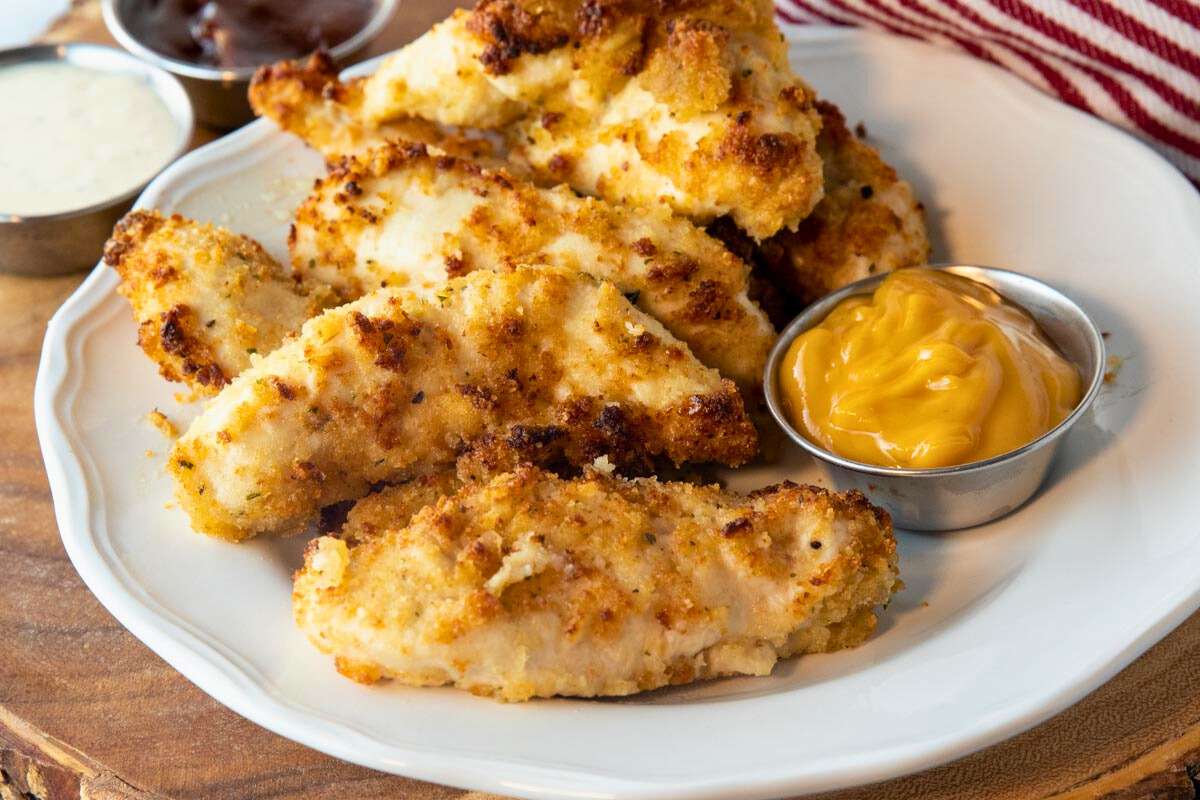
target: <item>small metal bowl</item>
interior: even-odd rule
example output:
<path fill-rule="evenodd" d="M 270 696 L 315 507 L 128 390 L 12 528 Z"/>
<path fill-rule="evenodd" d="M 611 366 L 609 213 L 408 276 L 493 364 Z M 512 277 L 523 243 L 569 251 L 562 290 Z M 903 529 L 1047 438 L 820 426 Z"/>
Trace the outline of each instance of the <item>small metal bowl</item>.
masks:
<path fill-rule="evenodd" d="M 67 273 L 94 266 L 116 222 L 148 183 L 148 179 L 118 195 L 87 207 L 50 214 L 24 215 L 9 213 L 0 207 L 0 271 L 41 276 Z M 61 61 L 96 71 L 133 75 L 144 79 L 163 102 L 179 128 L 177 149 L 158 168 L 164 168 L 186 152 L 193 132 L 193 115 L 187 96 L 179 82 L 170 74 L 115 48 L 89 44 L 69 44 L 29 46 L 0 51 L 0 67 L 46 61 Z"/>
<path fill-rule="evenodd" d="M 932 269 L 944 270 L 984 284 L 1027 311 L 1065 356 L 1079 368 L 1087 389 L 1073 412 L 1055 428 L 1022 447 L 988 459 L 950 467 L 923 469 L 882 467 L 841 457 L 812 442 L 789 423 L 778 387 L 778 369 L 794 338 L 823 321 L 838 303 L 850 296 L 871 294 L 887 275 L 876 275 L 846 286 L 808 307 L 785 328 L 770 353 L 764 376 L 765 395 L 771 415 L 792 440 L 823 464 L 833 481 L 843 488 L 856 488 L 890 512 L 896 525 L 905 529 L 934 531 L 967 528 L 999 518 L 1026 503 L 1041 485 L 1065 435 L 1090 408 L 1103 382 L 1106 350 L 1099 330 L 1080 307 L 1057 290 L 1034 278 L 1007 270 L 968 265 L 932 265 Z"/>
<path fill-rule="evenodd" d="M 250 81 L 259 65 L 231 68 L 212 67 L 172 58 L 156 51 L 139 41 L 126 27 L 125 20 L 136 11 L 135 0 L 102 0 L 101 10 L 107 29 L 121 46 L 138 57 L 176 75 L 182 82 L 195 108 L 197 117 L 204 123 L 217 128 L 228 129 L 240 126 L 254 118 L 247 96 Z M 394 13 L 398 0 L 375 0 L 375 12 L 362 29 L 350 38 L 330 49 L 330 55 L 337 64 L 346 64 L 361 55 L 382 30 Z"/>

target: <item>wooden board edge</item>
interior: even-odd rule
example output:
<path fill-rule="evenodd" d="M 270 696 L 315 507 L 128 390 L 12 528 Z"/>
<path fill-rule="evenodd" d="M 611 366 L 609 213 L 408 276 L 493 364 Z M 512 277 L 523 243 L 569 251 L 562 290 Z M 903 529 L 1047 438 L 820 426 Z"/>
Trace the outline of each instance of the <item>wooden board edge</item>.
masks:
<path fill-rule="evenodd" d="M 0 800 L 126 800 L 164 800 L 161 795 L 149 793 L 132 786 L 67 744 L 33 727 L 0 706 Z"/>
<path fill-rule="evenodd" d="M 1166 740 L 1102 774 L 1090 777 L 1082 784 L 1050 796 L 1047 800 L 1088 800 L 1095 797 L 1104 800 L 1139 800 L 1144 797 L 1159 800 L 1194 800 L 1200 796 L 1200 722 L 1193 724 L 1173 738 Z"/>

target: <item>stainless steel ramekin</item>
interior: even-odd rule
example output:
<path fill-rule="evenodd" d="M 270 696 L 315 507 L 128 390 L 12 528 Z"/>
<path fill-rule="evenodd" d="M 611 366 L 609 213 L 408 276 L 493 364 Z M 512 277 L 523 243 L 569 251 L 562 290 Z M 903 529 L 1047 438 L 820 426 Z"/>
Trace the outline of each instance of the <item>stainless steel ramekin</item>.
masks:
<path fill-rule="evenodd" d="M 195 107 L 197 118 L 210 126 L 226 129 L 237 127 L 254 118 L 247 96 L 250 81 L 259 65 L 233 68 L 221 68 L 197 64 L 168 57 L 148 47 L 132 35 L 124 23 L 129 14 L 135 11 L 134 0 L 102 0 L 102 13 L 107 29 L 122 47 L 142 59 L 174 74 L 181 80 Z M 349 39 L 330 49 L 330 56 L 339 64 L 346 64 L 361 55 L 382 30 L 394 13 L 398 0 L 376 0 L 375 12 L 362 29 Z"/>
<path fill-rule="evenodd" d="M 998 518 L 1023 505 L 1040 487 L 1066 434 L 1090 408 L 1102 385 L 1105 368 L 1105 350 L 1101 332 L 1078 305 L 1051 286 L 1028 276 L 1003 269 L 962 265 L 937 265 L 931 266 L 983 283 L 1028 311 L 1063 354 L 1079 368 L 1086 388 L 1080 404 L 1062 423 L 1029 444 L 999 456 L 958 466 L 929 469 L 891 468 L 857 462 L 837 455 L 810 441 L 788 422 L 778 384 L 778 368 L 794 338 L 823 320 L 837 304 L 849 296 L 871 294 L 887 275 L 875 275 L 845 287 L 812 304 L 784 329 L 769 356 L 764 377 L 765 394 L 770 413 L 790 438 L 824 465 L 832 480 L 842 488 L 856 488 L 890 512 L 897 527 L 913 530 L 949 530 L 971 527 Z"/>
<path fill-rule="evenodd" d="M 51 214 L 19 215 L 0 208 L 0 271 L 34 275 L 55 275 L 94 266 L 114 225 L 149 181 L 148 179 L 118 195 L 87 207 Z M 187 96 L 179 82 L 170 74 L 115 48 L 89 44 L 67 44 L 30 46 L 0 51 L 0 67 L 44 61 L 64 61 L 87 69 L 133 75 L 145 79 L 167 108 L 178 127 L 178 145 L 170 157 L 158 168 L 166 167 L 185 152 L 193 132 L 193 115 Z"/>

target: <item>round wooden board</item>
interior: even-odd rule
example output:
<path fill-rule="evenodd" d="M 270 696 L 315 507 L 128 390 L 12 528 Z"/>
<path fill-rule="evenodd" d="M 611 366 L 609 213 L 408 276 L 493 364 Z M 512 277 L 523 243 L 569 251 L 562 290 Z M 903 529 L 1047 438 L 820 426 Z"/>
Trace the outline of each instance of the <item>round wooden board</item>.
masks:
<path fill-rule="evenodd" d="M 0 275 L 0 800 L 82 798 L 121 800 L 128 798 L 454 798 L 478 800 L 482 795 L 393 777 L 341 762 L 276 736 L 235 715 L 195 688 L 117 624 L 89 593 L 68 561 L 59 539 L 34 428 L 32 392 L 46 321 L 81 280 L 81 275 L 41 280 Z M 1200 665 L 1200 613 L 1099 690 L 1059 716 L 1025 734 L 941 768 L 865 788 L 823 795 L 826 800 L 870 798 L 946 800 L 1105 797 L 1179 799 L 1200 797 Z M 390 50 L 414 37 L 455 6 L 454 0 L 407 0 L 375 52 Z M 48 39 L 107 41 L 95 0 L 76 0 L 71 12 L 52 27 Z M 200 131 L 197 142 L 212 138 L 213 132 Z M 803 742 L 796 742 L 796 757 L 803 758 Z"/>

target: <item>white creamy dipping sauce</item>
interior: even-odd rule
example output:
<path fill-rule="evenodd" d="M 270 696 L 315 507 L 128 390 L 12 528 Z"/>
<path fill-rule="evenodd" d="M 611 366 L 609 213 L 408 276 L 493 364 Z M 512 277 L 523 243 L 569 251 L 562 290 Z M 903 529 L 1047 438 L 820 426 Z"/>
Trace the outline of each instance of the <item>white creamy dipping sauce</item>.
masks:
<path fill-rule="evenodd" d="M 26 216 L 58 213 L 84 208 L 118 196 L 142 184 L 163 168 L 179 146 L 180 127 L 147 81 L 137 76 L 93 70 L 63 62 L 50 61 L 0 67 L 0 213 Z"/>

